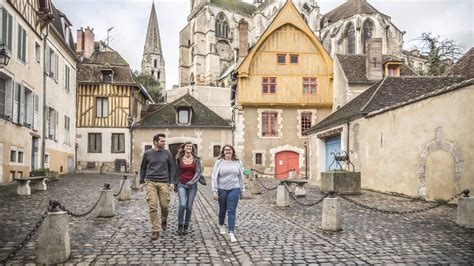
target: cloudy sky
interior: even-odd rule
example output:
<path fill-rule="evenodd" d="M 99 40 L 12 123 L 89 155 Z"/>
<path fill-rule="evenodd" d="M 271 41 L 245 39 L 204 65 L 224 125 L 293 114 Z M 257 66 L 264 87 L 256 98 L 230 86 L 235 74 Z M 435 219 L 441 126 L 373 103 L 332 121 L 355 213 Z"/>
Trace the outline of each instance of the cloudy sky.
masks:
<path fill-rule="evenodd" d="M 129 63 L 133 69 L 140 70 L 140 66 L 148 21 L 153 0 L 53 0 L 53 4 L 67 15 L 73 25 L 74 33 L 77 28 L 89 26 L 93 28 L 97 40 L 105 40 L 107 36 L 107 29 L 113 27 L 111 34 L 111 46 L 121 54 Z M 410 48 L 415 43 L 411 41 L 424 32 L 431 32 L 444 38 L 454 39 L 458 43 L 467 49 L 474 47 L 474 0 L 367 0 L 381 12 L 391 17 L 394 24 L 405 33 L 405 48 Z M 178 48 L 179 32 L 186 24 L 186 18 L 190 10 L 190 0 L 155 0 L 163 50 L 166 64 L 166 70 L 167 88 L 170 89 L 174 84 L 178 84 L 178 69 L 179 53 Z M 317 0 L 323 15 L 345 1 L 344 0 Z"/>

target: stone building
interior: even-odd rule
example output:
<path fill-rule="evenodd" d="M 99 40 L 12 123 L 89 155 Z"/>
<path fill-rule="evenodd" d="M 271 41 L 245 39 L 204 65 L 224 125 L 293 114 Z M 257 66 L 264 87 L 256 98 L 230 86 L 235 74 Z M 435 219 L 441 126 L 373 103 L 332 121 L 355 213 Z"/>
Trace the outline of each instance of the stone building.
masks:
<path fill-rule="evenodd" d="M 80 59 L 77 76 L 77 109 L 76 113 L 77 135 L 77 159 L 81 169 L 89 168 L 104 171 L 115 171 L 128 170 L 132 160 L 131 125 L 140 119 L 141 111 L 145 104 L 153 101 L 146 89 L 137 81 L 132 72 L 128 63 L 114 50 L 102 42 L 95 42 L 93 30 L 88 27 L 77 31 L 77 40 L 76 51 Z"/>
<path fill-rule="evenodd" d="M 348 151 L 356 170 L 361 172 L 362 187 L 389 192 L 395 192 L 427 199 L 448 199 L 465 188 L 474 189 L 474 169 L 472 164 L 466 163 L 474 160 L 472 132 L 473 128 L 474 111 L 472 104 L 474 97 L 474 52 L 472 48 L 455 66 L 448 71 L 446 76 L 436 77 L 396 76 L 386 76 L 309 130 L 312 152 L 318 155 L 311 158 L 311 180 L 316 183 L 320 182 L 321 172 L 326 171 L 332 160 L 328 153 L 329 149 Z"/>
<path fill-rule="evenodd" d="M 143 57 L 141 65 L 141 71 L 151 74 L 160 84 L 161 88 L 166 89 L 165 61 L 163 55 L 161 44 L 161 40 L 158 22 L 154 2 L 153 2 L 148 24 L 148 26 L 144 49 Z"/>

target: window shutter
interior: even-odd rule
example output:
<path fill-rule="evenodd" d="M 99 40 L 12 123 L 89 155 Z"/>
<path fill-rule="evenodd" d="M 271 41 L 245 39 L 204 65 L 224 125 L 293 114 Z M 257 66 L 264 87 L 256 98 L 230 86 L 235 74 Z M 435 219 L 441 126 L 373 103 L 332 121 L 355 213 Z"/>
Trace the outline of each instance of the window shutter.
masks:
<path fill-rule="evenodd" d="M 102 115 L 103 117 L 107 117 L 108 115 L 108 98 L 104 98 L 103 101 Z"/>
<path fill-rule="evenodd" d="M 24 125 L 24 124 L 26 121 L 25 117 L 26 115 L 26 101 L 25 92 L 25 88 L 24 86 L 20 86 L 20 96 L 19 100 L 20 104 L 20 122 L 19 120 L 20 125 Z"/>
<path fill-rule="evenodd" d="M 18 123 L 19 113 L 18 114 L 19 104 L 19 90 L 20 92 L 19 85 L 21 85 L 15 82 L 14 83 L 13 99 L 12 110 L 12 122 Z"/>
<path fill-rule="evenodd" d="M 7 42 L 7 46 L 11 51 L 12 47 L 12 16 L 5 11 L 5 12 L 7 19 L 7 36 L 6 34 Z"/>
<path fill-rule="evenodd" d="M 119 137 L 119 151 L 121 152 L 125 152 L 125 134 L 120 134 Z"/>
<path fill-rule="evenodd" d="M 33 121 L 33 125 L 32 125 L 34 130 L 37 130 L 38 128 L 39 110 L 39 96 L 36 94 L 34 94 L 33 105 L 34 105 L 33 110 L 34 110 Z"/>
<path fill-rule="evenodd" d="M 26 63 L 26 47 L 27 43 L 25 42 L 27 42 L 26 35 L 26 30 L 20 27 L 22 34 L 22 42 L 21 53 L 23 61 Z"/>
<path fill-rule="evenodd" d="M 0 117 L 2 117 L 3 118 L 5 114 L 5 110 L 6 94 L 6 89 L 5 87 L 6 83 L 4 79 L 0 78 Z"/>
<path fill-rule="evenodd" d="M 57 140 L 57 130 L 59 118 L 58 115 L 58 113 L 55 109 L 54 113 L 55 117 L 54 116 L 55 121 L 54 119 L 55 124 L 54 125 L 54 140 Z"/>
<path fill-rule="evenodd" d="M 97 152 L 101 152 L 102 150 L 101 144 L 102 144 L 101 138 L 101 134 L 96 134 L 97 150 Z"/>
<path fill-rule="evenodd" d="M 45 68 L 47 73 L 45 74 L 49 76 L 50 76 L 51 65 L 50 50 L 48 47 L 46 50 L 45 48 L 45 64 L 46 64 Z"/>
<path fill-rule="evenodd" d="M 59 56 L 56 54 L 54 55 L 55 59 L 55 70 L 54 68 L 55 74 L 55 80 L 58 81 L 59 71 L 58 72 L 59 62 Z"/>
<path fill-rule="evenodd" d="M 94 140 L 95 138 L 93 134 L 89 134 L 88 137 L 89 137 L 88 142 L 88 152 L 90 152 L 94 150 L 94 142 L 95 142 Z"/>

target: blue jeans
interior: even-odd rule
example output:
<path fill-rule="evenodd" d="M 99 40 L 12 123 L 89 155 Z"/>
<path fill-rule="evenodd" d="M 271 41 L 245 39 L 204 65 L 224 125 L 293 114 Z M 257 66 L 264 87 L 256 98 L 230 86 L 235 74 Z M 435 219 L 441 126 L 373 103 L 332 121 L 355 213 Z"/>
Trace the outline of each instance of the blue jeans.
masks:
<path fill-rule="evenodd" d="M 179 199 L 178 222 L 180 224 L 184 224 L 188 225 L 190 223 L 192 212 L 192 208 L 195 197 L 197 193 L 197 183 L 192 185 L 193 186 L 188 187 L 182 184 L 178 183 L 177 187 Z"/>
<path fill-rule="evenodd" d="M 227 211 L 228 217 L 228 228 L 229 232 L 234 232 L 235 228 L 236 214 L 236 209 L 240 196 L 240 188 L 233 188 L 235 189 L 228 190 L 218 189 L 219 203 L 219 225 L 224 225 L 225 217 Z"/>

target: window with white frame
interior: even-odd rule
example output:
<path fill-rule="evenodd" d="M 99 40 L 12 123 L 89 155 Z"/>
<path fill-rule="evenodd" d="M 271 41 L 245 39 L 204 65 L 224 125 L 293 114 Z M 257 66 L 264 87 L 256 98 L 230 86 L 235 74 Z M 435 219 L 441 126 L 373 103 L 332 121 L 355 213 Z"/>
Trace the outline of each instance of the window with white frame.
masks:
<path fill-rule="evenodd" d="M 24 154 L 23 150 L 18 150 L 18 157 L 17 162 L 19 163 L 23 163 L 24 161 Z"/>
<path fill-rule="evenodd" d="M 101 133 L 89 133 L 88 136 L 88 153 L 101 153 L 102 148 L 101 145 Z"/>
<path fill-rule="evenodd" d="M 31 129 L 33 125 L 34 113 L 33 106 L 34 108 L 34 95 L 33 91 L 25 87 L 24 86 L 21 102 L 22 100 L 23 116 L 23 125 Z"/>
<path fill-rule="evenodd" d="M 12 28 L 13 30 L 12 23 L 12 18 L 11 14 L 9 14 L 7 10 L 3 8 L 1 8 L 1 13 L 0 11 L 1 18 L 0 23 L 1 21 L 1 41 L 9 51 L 12 51 Z"/>
<path fill-rule="evenodd" d="M 108 116 L 108 98 L 106 97 L 97 97 L 96 100 L 96 117 L 102 118 Z"/>
<path fill-rule="evenodd" d="M 39 96 L 36 94 L 34 94 L 33 105 L 33 120 L 32 127 L 33 125 L 33 130 L 37 130 L 38 129 L 39 119 Z"/>
<path fill-rule="evenodd" d="M 11 149 L 10 152 L 10 162 L 17 162 L 17 154 L 16 147 L 15 149 Z"/>
<path fill-rule="evenodd" d="M 125 153 L 125 134 L 123 133 L 113 133 L 112 136 L 112 148 L 111 152 L 114 153 Z"/>
<path fill-rule="evenodd" d="M 64 124 L 65 136 L 64 143 L 66 144 L 70 144 L 70 116 L 69 118 L 66 114 L 64 117 Z"/>
<path fill-rule="evenodd" d="M 64 76 L 64 87 L 65 89 L 69 94 L 70 90 L 70 70 L 69 66 L 65 65 Z"/>
<path fill-rule="evenodd" d="M 26 31 L 22 26 L 18 24 L 17 39 L 17 57 L 21 62 L 26 63 L 26 50 L 27 44 Z"/>
<path fill-rule="evenodd" d="M 15 124 L 20 124 L 20 110 L 21 104 L 20 106 L 21 94 L 21 84 L 16 82 L 14 84 L 13 92 L 13 96 L 12 115 L 12 122 L 17 123 Z"/>
<path fill-rule="evenodd" d="M 50 107 L 49 106 L 47 113 L 47 127 L 48 131 L 47 134 L 47 138 L 53 140 L 57 140 L 57 134 L 58 116 L 58 112 L 54 109 Z"/>
<path fill-rule="evenodd" d="M 180 108 L 176 111 L 178 112 L 177 117 L 178 115 L 177 120 L 178 124 L 189 124 L 190 122 L 190 109 L 188 108 Z"/>
<path fill-rule="evenodd" d="M 49 74 L 50 77 L 56 81 L 58 80 L 58 64 L 59 58 L 57 53 L 51 48 L 50 48 L 48 49 L 47 50 L 49 55 L 48 56 L 47 67 Z"/>

